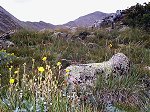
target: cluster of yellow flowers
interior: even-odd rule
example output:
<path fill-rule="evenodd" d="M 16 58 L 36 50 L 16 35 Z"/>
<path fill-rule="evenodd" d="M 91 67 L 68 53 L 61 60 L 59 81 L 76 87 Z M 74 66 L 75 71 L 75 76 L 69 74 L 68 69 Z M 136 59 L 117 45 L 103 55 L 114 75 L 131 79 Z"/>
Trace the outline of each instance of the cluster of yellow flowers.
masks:
<path fill-rule="evenodd" d="M 43 73 L 45 71 L 44 67 L 40 66 L 42 67 L 38 67 L 38 71 L 41 73 Z M 12 76 L 9 81 L 10 84 L 13 84 L 15 80 L 14 78 L 13 80 Z M 60 67 L 61 67 L 62 63 L 61 65 L 61 62 L 57 62 L 57 66 Z M 47 57 L 43 57 L 42 60 L 42 61 L 46 61 L 47 59 Z M 19 72 L 19 70 L 18 70 L 14 72 L 14 74 L 18 74 Z M 12 65 L 9 69 L 11 71 L 13 67 Z M 66 70 L 67 74 L 69 71 L 70 70 Z M 12 55 L 14 55 L 13 53 Z M 33 62 L 33 59 L 32 60 Z"/>
<path fill-rule="evenodd" d="M 45 71 L 44 67 L 38 67 L 38 71 L 41 73 L 43 73 Z M 47 59 L 47 57 L 44 57 L 43 56 L 42 61 L 46 61 Z M 61 67 L 59 66 L 61 66 L 61 62 L 57 62 L 57 66 Z"/>
<path fill-rule="evenodd" d="M 0 49 L 1 52 L 5 52 L 7 51 L 3 49 L 1 51 Z"/>
<path fill-rule="evenodd" d="M 15 80 L 15 79 L 11 77 L 9 81 L 10 84 L 13 84 Z M 19 67 L 18 70 L 14 71 L 14 74 L 18 74 L 19 72 Z M 9 69 L 11 71 L 13 67 L 12 65 Z"/>
<path fill-rule="evenodd" d="M 45 71 L 44 67 L 38 67 L 38 71 L 41 73 L 43 73 Z M 46 61 L 47 59 L 47 57 L 43 57 L 42 60 L 42 61 Z M 32 60 L 33 60 L 33 59 L 32 58 Z"/>
<path fill-rule="evenodd" d="M 68 78 L 70 70 L 68 69 L 66 69 L 66 74 L 65 74 Z"/>

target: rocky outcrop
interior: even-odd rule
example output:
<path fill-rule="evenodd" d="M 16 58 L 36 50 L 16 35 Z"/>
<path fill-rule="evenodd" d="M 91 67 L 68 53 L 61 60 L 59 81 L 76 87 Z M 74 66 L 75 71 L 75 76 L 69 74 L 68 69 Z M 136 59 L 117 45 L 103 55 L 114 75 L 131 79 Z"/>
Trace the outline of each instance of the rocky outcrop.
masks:
<path fill-rule="evenodd" d="M 67 39 L 69 36 L 69 34 L 64 32 L 55 32 L 54 31 L 53 36 L 57 38 Z"/>
<path fill-rule="evenodd" d="M 89 43 L 87 44 L 88 48 L 93 49 L 97 49 L 101 47 L 97 44 L 95 43 L 94 43 Z"/>
<path fill-rule="evenodd" d="M 123 32 L 130 29 L 128 26 L 123 25 L 122 28 L 119 29 L 119 32 Z"/>
<path fill-rule="evenodd" d="M 15 32 L 11 31 L 10 32 L 4 33 L 4 34 L 0 36 L 0 49 L 5 49 L 9 47 L 11 47 L 15 45 L 14 43 L 8 40 L 8 39 L 12 38 L 10 36 Z"/>
<path fill-rule="evenodd" d="M 144 68 L 145 70 L 149 70 L 150 72 L 150 66 L 145 66 Z"/>
<path fill-rule="evenodd" d="M 115 22 L 121 20 L 123 16 L 122 11 L 121 10 L 117 10 L 116 13 L 113 13 L 102 19 L 94 21 L 94 24 L 92 25 L 92 29 L 95 28 L 100 28 L 106 25 L 107 25 L 111 24 L 111 28 L 114 29 L 115 25 Z"/>

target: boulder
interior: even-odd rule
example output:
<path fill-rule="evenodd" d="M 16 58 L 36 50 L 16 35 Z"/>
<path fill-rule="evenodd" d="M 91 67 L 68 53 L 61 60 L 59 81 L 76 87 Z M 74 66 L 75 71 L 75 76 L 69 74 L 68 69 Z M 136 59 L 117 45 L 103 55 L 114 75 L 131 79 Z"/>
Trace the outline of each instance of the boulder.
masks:
<path fill-rule="evenodd" d="M 5 49 L 10 47 L 14 47 L 12 46 L 16 45 L 12 42 L 7 40 L 0 40 L 0 49 Z"/>
<path fill-rule="evenodd" d="M 58 38 L 67 38 L 68 34 L 69 33 L 58 32 L 54 32 L 53 36 L 57 37 Z"/>
<path fill-rule="evenodd" d="M 87 44 L 88 48 L 93 49 L 98 49 L 100 46 L 98 44 L 94 43 L 91 43 L 91 42 Z"/>
<path fill-rule="evenodd" d="M 144 68 L 145 70 L 149 70 L 150 72 L 150 66 L 145 66 Z"/>
<path fill-rule="evenodd" d="M 90 33 L 85 31 L 79 33 L 79 38 L 83 39 L 82 40 L 86 39 L 87 36 L 91 34 Z"/>
<path fill-rule="evenodd" d="M 11 47 L 15 45 L 14 43 L 8 40 L 9 39 L 10 39 L 12 34 L 14 34 L 14 32 L 12 31 L 5 33 L 4 34 L 0 36 L 0 49 L 5 49 L 9 47 Z"/>
<path fill-rule="evenodd" d="M 6 40 L 5 43 L 7 47 L 12 47 L 16 45 L 13 43 L 13 42 Z"/>
<path fill-rule="evenodd" d="M 128 26 L 123 25 L 123 27 L 119 29 L 119 32 L 123 32 L 130 29 Z"/>
<path fill-rule="evenodd" d="M 16 32 L 14 31 L 11 31 L 7 32 L 0 36 L 0 40 L 4 40 L 9 39 L 12 37 L 10 36 Z"/>

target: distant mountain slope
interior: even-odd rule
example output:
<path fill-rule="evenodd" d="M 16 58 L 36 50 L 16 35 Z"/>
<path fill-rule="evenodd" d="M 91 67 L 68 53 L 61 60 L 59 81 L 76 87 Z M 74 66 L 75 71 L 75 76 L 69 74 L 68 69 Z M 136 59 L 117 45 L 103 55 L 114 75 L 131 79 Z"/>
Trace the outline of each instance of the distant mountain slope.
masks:
<path fill-rule="evenodd" d="M 73 27 L 84 26 L 82 27 L 91 26 L 94 22 L 96 20 L 100 20 L 109 15 L 111 14 L 100 12 L 101 11 L 96 11 L 96 12 L 88 14 L 84 16 L 82 16 L 77 19 L 73 21 L 71 21 L 65 24 L 62 25 L 66 26 Z"/>
<path fill-rule="evenodd" d="M 20 22 L 22 21 L 20 21 L 8 12 L 3 8 L 0 6 L 0 32 L 4 32 L 15 29 L 21 28 Z"/>
<path fill-rule="evenodd" d="M 21 21 L 15 17 L 7 11 L 2 7 L 0 5 L 0 32 L 6 32 L 10 30 L 19 29 L 21 28 L 35 30 L 50 29 L 54 29 L 55 27 L 56 26 L 49 23 L 41 22 L 43 21 L 37 22 L 25 22 Z"/>
<path fill-rule="evenodd" d="M 24 22 L 26 23 L 28 27 L 38 30 L 47 29 L 55 29 L 55 25 L 41 21 L 39 22 L 32 22 L 26 21 L 28 22 Z"/>

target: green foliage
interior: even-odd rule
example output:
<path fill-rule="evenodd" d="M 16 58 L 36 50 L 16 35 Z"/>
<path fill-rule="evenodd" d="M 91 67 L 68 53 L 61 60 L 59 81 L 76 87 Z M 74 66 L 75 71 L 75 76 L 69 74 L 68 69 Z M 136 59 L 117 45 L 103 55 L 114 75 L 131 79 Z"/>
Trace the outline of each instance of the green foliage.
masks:
<path fill-rule="evenodd" d="M 134 45 L 139 46 L 137 45 L 141 45 L 146 48 L 150 48 L 150 37 L 149 33 L 146 32 L 142 30 L 136 28 L 132 29 L 129 29 L 124 31 L 120 33 L 116 39 L 117 42 L 118 40 L 119 44 L 126 44 L 126 45 L 130 43 L 134 43 Z"/>
<path fill-rule="evenodd" d="M 6 53 L 6 51 L 2 50 L 0 52 L 0 66 L 3 66 L 10 63 L 11 62 L 17 57 L 13 55 L 15 54 Z"/>
<path fill-rule="evenodd" d="M 145 90 L 147 87 L 145 88 L 142 84 L 140 80 L 141 78 L 141 76 L 145 76 L 145 73 L 142 71 L 140 71 L 140 67 L 136 66 L 133 66 L 131 70 L 132 72 L 126 76 L 118 77 L 114 75 L 116 74 L 111 74 L 111 75 L 108 80 L 108 83 L 106 83 L 104 77 L 105 79 L 105 74 L 101 75 L 99 75 L 96 85 L 96 90 L 98 90 L 100 91 L 98 95 L 96 95 L 101 97 L 96 97 L 96 98 L 99 102 L 99 103 L 103 104 L 103 102 L 99 100 L 106 100 L 101 98 L 105 98 L 106 96 L 112 100 L 115 104 L 116 107 L 122 110 L 129 112 L 133 112 L 146 111 L 148 110 L 148 106 L 150 102 L 149 100 L 149 96 L 146 94 L 145 93 L 148 90 Z M 146 91 L 144 93 L 143 89 Z M 115 108 L 114 106 L 113 109 Z"/>
<path fill-rule="evenodd" d="M 59 75 L 59 71 L 56 66 L 56 63 L 62 59 L 65 59 L 71 61 L 71 63 L 81 63 L 98 62 L 102 62 L 109 59 L 114 53 L 121 52 L 125 54 L 131 60 L 132 66 L 131 72 L 127 76 L 119 77 L 112 73 L 108 80 L 108 83 L 105 82 L 105 74 L 100 74 L 95 88 L 92 88 L 93 95 L 88 99 L 93 102 L 97 99 L 101 99 L 95 102 L 100 105 L 92 105 L 82 104 L 84 107 L 82 111 L 87 112 L 98 111 L 97 109 L 102 111 L 105 109 L 105 105 L 100 96 L 107 95 L 107 94 L 116 96 L 115 103 L 116 104 L 112 106 L 116 109 L 129 112 L 132 111 L 144 111 L 148 110 L 149 96 L 148 91 L 149 87 L 147 83 L 150 76 L 149 71 L 144 70 L 143 68 L 150 65 L 149 57 L 150 51 L 149 49 L 150 37 L 148 33 L 144 31 L 137 29 L 130 29 L 120 32 L 118 30 L 114 30 L 110 32 L 104 29 L 99 29 L 101 30 L 90 31 L 94 36 L 85 38 L 85 40 L 73 39 L 67 39 L 67 40 L 54 37 L 52 32 L 39 32 L 21 31 L 16 33 L 12 38 L 12 40 L 16 45 L 15 47 L 9 48 L 4 52 L 0 52 L 2 54 L 1 57 L 6 58 L 5 55 L 14 53 L 14 56 L 10 55 L 8 59 L 8 66 L 0 66 L 0 73 L 2 77 L 2 86 L 6 88 L 1 89 L 0 107 L 0 111 L 13 111 L 18 109 L 18 107 L 27 111 L 34 111 L 37 109 L 42 109 L 39 111 L 44 111 L 44 101 L 49 101 L 40 99 L 36 102 L 38 103 L 36 109 L 35 102 L 35 91 L 28 88 L 22 89 L 26 86 L 16 86 L 15 84 L 11 87 L 13 91 L 10 91 L 14 94 L 10 94 L 8 87 L 10 87 L 9 81 L 10 77 L 9 67 L 13 66 L 11 73 L 14 79 L 18 77 L 13 73 L 20 67 L 19 76 L 19 82 L 29 86 L 34 84 L 34 77 L 40 77 L 37 67 L 42 66 L 50 65 L 53 73 L 53 77 L 52 82 L 57 85 L 56 91 L 47 92 L 51 97 L 51 103 L 54 105 L 47 105 L 52 110 L 48 110 L 51 112 L 62 111 L 66 112 L 66 106 L 69 112 L 72 108 L 69 101 L 65 96 L 61 96 L 61 89 L 63 81 L 63 77 Z M 88 47 L 88 43 L 94 43 L 99 47 L 93 48 Z M 74 34 L 78 34 L 82 31 L 87 31 L 89 30 L 83 29 L 78 29 L 78 31 Z M 125 98 L 126 103 L 118 99 L 123 95 Z M 77 112 L 81 111 L 80 106 L 76 105 L 76 108 L 74 108 Z M 19 94 L 23 91 L 22 103 L 19 98 Z M 43 75 L 46 79 L 47 77 L 50 72 L 46 71 Z M 23 80 L 24 75 L 26 75 L 28 79 L 25 84 Z M 41 61 L 43 57 L 47 57 L 46 62 Z M 24 70 L 24 63 L 26 63 L 26 66 Z M 44 85 L 46 89 L 48 83 Z M 138 98 L 138 102 L 133 98 Z M 112 43 L 112 47 L 108 46 Z M 7 65 L 6 61 L 3 65 Z M 53 86 L 53 90 L 55 90 L 55 86 Z M 33 81 L 30 84 L 30 79 Z M 139 10 L 143 10 L 142 8 Z"/>
<path fill-rule="evenodd" d="M 148 31 L 150 27 L 150 2 L 148 3 L 144 3 L 146 4 L 142 5 L 138 3 L 134 6 L 132 6 L 128 9 L 125 10 L 125 15 L 123 20 L 124 24 L 134 27 L 140 27 Z"/>

